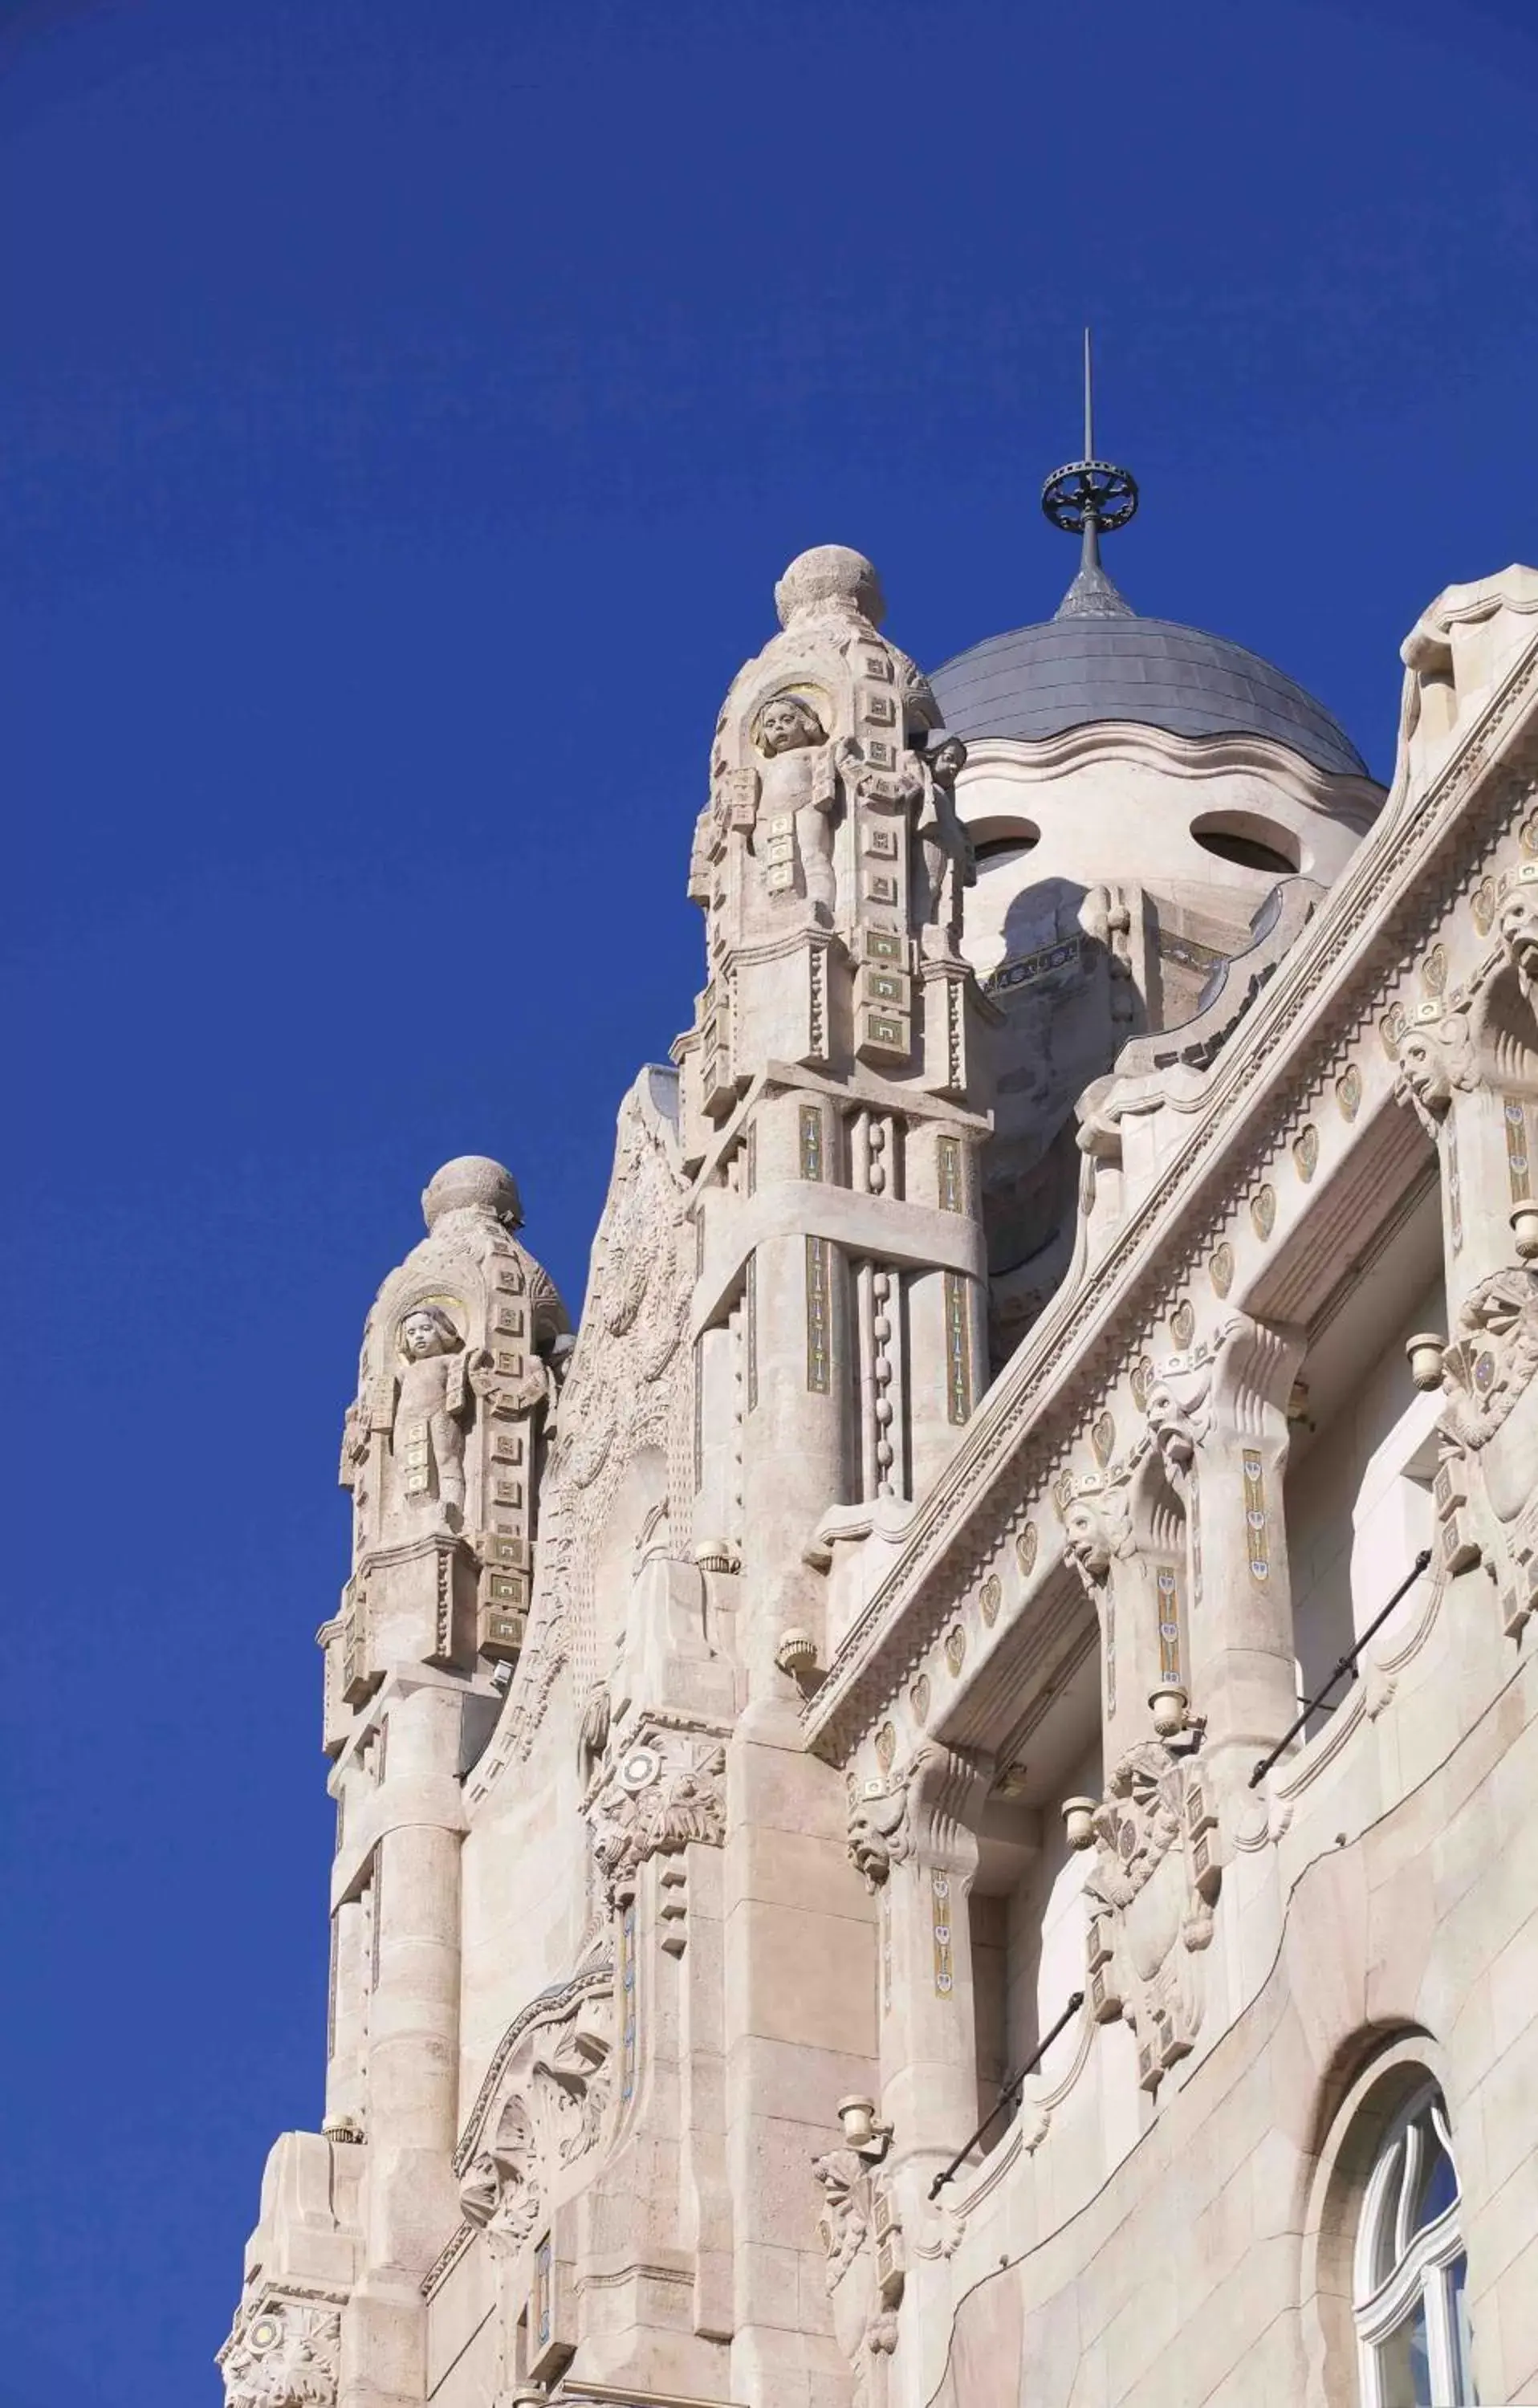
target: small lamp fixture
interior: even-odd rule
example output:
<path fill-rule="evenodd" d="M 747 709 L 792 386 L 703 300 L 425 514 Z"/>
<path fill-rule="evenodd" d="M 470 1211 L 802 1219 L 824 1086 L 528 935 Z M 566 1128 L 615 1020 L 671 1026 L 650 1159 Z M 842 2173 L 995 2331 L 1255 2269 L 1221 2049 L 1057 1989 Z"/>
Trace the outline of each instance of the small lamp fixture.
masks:
<path fill-rule="evenodd" d="M 1171 1740 L 1186 1728 L 1189 1718 L 1189 1697 L 1184 1686 L 1176 1682 L 1158 1685 L 1149 1695 L 1148 1702 L 1156 1732 L 1160 1739 Z"/>
<path fill-rule="evenodd" d="M 775 1661 L 778 1668 L 799 1682 L 817 1668 L 817 1643 L 811 1633 L 797 1626 L 782 1632 L 775 1650 Z"/>
<path fill-rule="evenodd" d="M 1510 1210 L 1509 1217 L 1517 1256 L 1525 1262 L 1538 1261 L 1538 1202 L 1527 1200 L 1514 1205 Z"/>
<path fill-rule="evenodd" d="M 1418 1332 L 1406 1340 L 1405 1351 L 1413 1383 L 1419 1392 L 1430 1393 L 1441 1387 L 1443 1381 L 1443 1361 L 1445 1340 L 1435 1332 Z"/>
<path fill-rule="evenodd" d="M 853 2094 L 840 2100 L 836 2110 L 847 2145 L 857 2154 L 878 2160 L 884 2156 L 891 2137 L 892 2127 L 877 2118 L 874 2100 L 861 2094 Z"/>
<path fill-rule="evenodd" d="M 1064 1800 L 1061 1809 L 1068 1843 L 1071 1849 L 1081 1852 L 1094 1845 L 1093 1819 L 1100 1802 L 1096 1799 L 1080 1796 Z"/>

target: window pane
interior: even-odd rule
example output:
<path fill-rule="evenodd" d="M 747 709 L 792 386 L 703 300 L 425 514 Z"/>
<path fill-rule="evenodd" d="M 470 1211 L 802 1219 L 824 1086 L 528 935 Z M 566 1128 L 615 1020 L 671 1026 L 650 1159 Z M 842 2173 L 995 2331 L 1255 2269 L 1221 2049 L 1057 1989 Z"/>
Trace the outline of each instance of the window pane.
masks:
<path fill-rule="evenodd" d="M 1377 2348 L 1377 2369 L 1381 2408 L 1445 2408 L 1445 2403 L 1435 2402 L 1431 2391 L 1425 2306 L 1418 2296 L 1409 2315 Z"/>
<path fill-rule="evenodd" d="M 1421 2147 L 1417 2192 L 1408 2229 L 1412 2235 L 1436 2220 L 1454 2203 L 1459 2192 L 1454 2166 L 1427 2115 L 1421 2128 Z"/>

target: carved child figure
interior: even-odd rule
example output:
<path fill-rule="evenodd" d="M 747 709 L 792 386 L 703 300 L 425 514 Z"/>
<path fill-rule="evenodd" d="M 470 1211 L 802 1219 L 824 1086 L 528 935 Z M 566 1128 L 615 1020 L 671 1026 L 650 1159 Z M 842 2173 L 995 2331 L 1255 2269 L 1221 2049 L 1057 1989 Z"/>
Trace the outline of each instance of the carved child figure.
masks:
<path fill-rule="evenodd" d="M 466 1495 L 462 1417 L 467 1404 L 466 1365 L 462 1340 L 447 1312 L 435 1304 L 413 1307 L 401 1321 L 397 1340 L 404 1364 L 398 1381 L 392 1440 L 397 1499 L 416 1507 L 436 1498 L 452 1527 L 463 1518 Z"/>
<path fill-rule="evenodd" d="M 919 902 L 920 925 L 941 926 L 941 922 L 953 935 L 960 935 L 963 888 L 976 883 L 975 859 L 970 838 L 956 808 L 956 781 L 968 758 L 966 745 L 956 737 L 943 737 L 933 752 L 921 756 L 924 790 L 916 824 L 923 873 Z"/>
<path fill-rule="evenodd" d="M 793 813 L 797 843 L 807 897 L 831 922 L 836 899 L 831 816 L 837 801 L 837 785 L 825 730 L 810 702 L 795 692 L 773 695 L 759 710 L 754 732 L 756 747 L 766 762 L 761 773 L 761 818 Z"/>

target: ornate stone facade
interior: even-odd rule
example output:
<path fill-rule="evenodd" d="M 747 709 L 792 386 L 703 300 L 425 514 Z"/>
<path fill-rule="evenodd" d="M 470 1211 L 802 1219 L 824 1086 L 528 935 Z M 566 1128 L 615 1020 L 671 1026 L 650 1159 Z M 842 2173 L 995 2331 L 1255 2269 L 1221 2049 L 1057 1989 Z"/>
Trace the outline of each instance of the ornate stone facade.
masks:
<path fill-rule="evenodd" d="M 229 2408 L 497 2408 L 535 2399 L 727 2408 L 1011 2408 L 1022 2399 L 1175 2408 L 1386 2401 L 1389 2312 L 1371 2286 L 1374 2152 L 1437 2130 L 1457 2172 L 1427 2259 L 1444 2380 L 1489 2401 L 1538 2391 L 1538 2200 L 1529 2175 L 1538 2071 L 1538 575 L 1448 589 L 1411 634 L 1395 781 L 1381 792 L 1315 703 L 1240 704 L 1218 659 L 1197 734 L 1104 683 L 1138 626 L 1098 567 L 1097 604 L 1009 640 L 1022 661 L 1073 654 L 1083 715 L 1042 732 L 1034 690 L 981 689 L 965 661 L 927 679 L 887 639 L 871 565 L 836 545 L 793 562 L 775 592 L 780 628 L 734 681 L 714 730 L 688 874 L 704 919 L 704 980 L 688 1028 L 626 1096 L 579 1328 L 522 1240 L 519 1190 L 498 1164 L 467 1157 L 429 1182 L 425 1236 L 379 1291 L 342 1438 L 352 1561 L 324 1648 L 324 1741 L 338 1815 L 324 2115 L 273 2149 L 223 2372 Z"/>

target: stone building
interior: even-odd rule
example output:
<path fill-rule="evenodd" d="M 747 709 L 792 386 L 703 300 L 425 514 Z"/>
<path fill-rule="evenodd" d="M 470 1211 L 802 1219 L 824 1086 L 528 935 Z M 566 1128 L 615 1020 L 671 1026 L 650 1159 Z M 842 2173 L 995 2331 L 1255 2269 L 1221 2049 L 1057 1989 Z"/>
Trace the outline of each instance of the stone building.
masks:
<path fill-rule="evenodd" d="M 1442 593 L 1409 636 L 1395 780 L 1386 794 L 1321 706 L 1238 646 L 1129 610 L 1098 560 L 1129 481 L 1083 463 L 1052 488 L 1085 554 L 1060 611 L 925 674 L 885 637 L 875 571 L 838 546 L 800 556 L 776 587 L 780 629 L 740 673 L 717 720 L 688 877 L 703 915 L 704 981 L 688 1030 L 628 1093 L 579 1326 L 522 1241 L 514 1180 L 479 1157 L 449 1163 L 425 1190 L 426 1235 L 378 1293 L 342 1440 L 352 1570 L 321 1641 L 337 1835 L 324 2119 L 273 2147 L 223 2371 L 230 2408 L 502 2408 L 534 2399 L 722 2408 L 1376 2408 L 1538 2400 L 1538 573 L 1520 567 Z"/>

